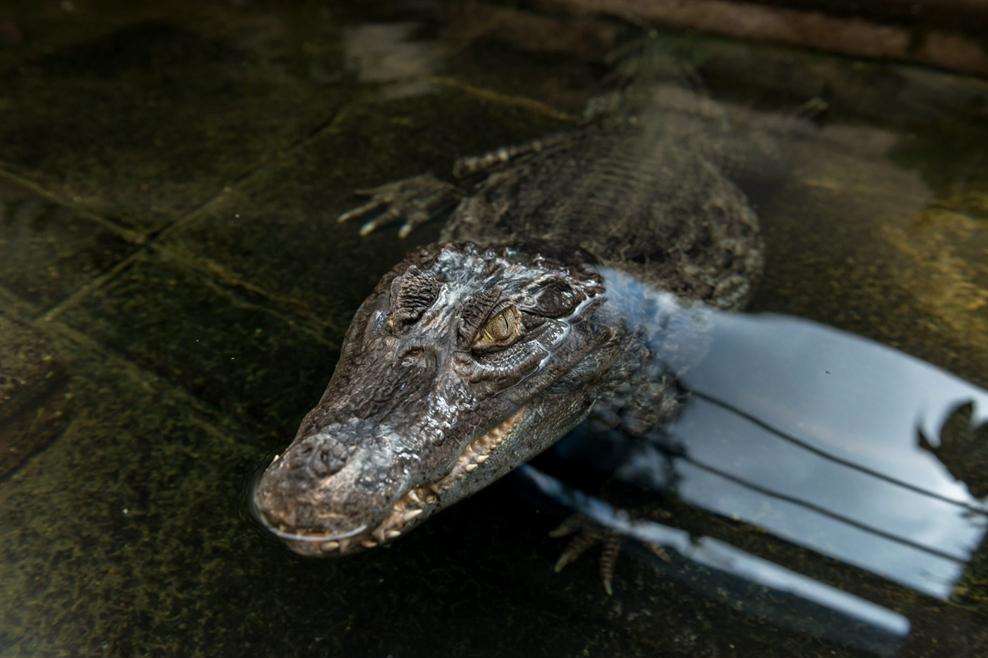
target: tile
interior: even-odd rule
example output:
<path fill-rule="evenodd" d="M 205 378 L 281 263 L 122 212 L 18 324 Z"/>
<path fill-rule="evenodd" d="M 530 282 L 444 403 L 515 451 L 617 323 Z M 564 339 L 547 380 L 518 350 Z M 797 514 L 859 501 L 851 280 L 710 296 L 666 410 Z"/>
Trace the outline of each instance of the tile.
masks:
<path fill-rule="evenodd" d="M 60 355 L 47 338 L 31 326 L 0 314 L 0 481 L 33 454 L 47 445 L 61 431 L 66 408 L 71 402 L 63 394 L 65 375 Z"/>
<path fill-rule="evenodd" d="M 777 312 L 807 318 L 876 340 L 916 356 L 984 387 L 988 361 L 982 342 L 988 328 L 986 315 L 988 272 L 983 255 L 988 244 L 988 228 L 977 216 L 945 204 L 934 187 L 925 183 L 923 171 L 905 165 L 896 158 L 879 153 L 866 157 L 825 139 L 801 138 L 787 145 L 793 165 L 786 181 L 760 198 L 756 204 L 766 245 L 766 270 L 753 302 L 753 310 Z M 959 187 L 968 199 L 985 198 L 988 190 L 975 180 Z M 913 142 L 915 136 L 901 138 Z"/>
<path fill-rule="evenodd" d="M 210 281 L 202 272 L 184 267 L 182 263 L 155 257 L 141 258 L 108 284 L 65 312 L 63 321 L 142 366 L 178 384 L 196 396 L 229 414 L 256 420 L 271 431 L 291 437 L 300 418 L 319 397 L 329 379 L 337 356 L 336 345 L 291 317 L 282 316 Z"/>
<path fill-rule="evenodd" d="M 91 353 L 75 356 L 68 388 L 75 401 L 59 441 L 0 484 L 0 652 L 27 655 L 150 655 L 169 649 L 168 655 L 192 654 L 174 649 L 191 625 L 208 625 L 201 602 L 203 582 L 216 578 L 216 555 L 237 555 L 236 535 L 255 545 L 259 539 L 243 510 L 242 490 L 260 456 L 257 441 L 233 423 L 212 430 L 187 395 L 118 363 Z"/>
<path fill-rule="evenodd" d="M 540 20 L 508 8 L 453 7 L 448 33 L 410 9 L 396 28 L 390 10 L 335 2 L 332 8 L 235 1 L 200 7 L 75 0 L 22 4 L 15 19 L 0 18 L 0 165 L 72 204 L 67 211 L 17 187 L 0 187 L 0 366 L 0 605 L 0 655 L 556 656 L 561 655 L 848 655 L 846 623 L 791 605 L 783 622 L 772 613 L 770 588 L 739 585 L 698 565 L 652 563 L 630 545 L 621 553 L 614 598 L 603 595 L 593 552 L 557 576 L 551 569 L 562 543 L 544 536 L 562 514 L 510 477 L 445 512 L 388 548 L 343 560 L 305 560 L 291 555 L 251 520 L 247 493 L 253 478 L 320 394 L 335 363 L 337 345 L 354 310 L 381 274 L 412 247 L 437 236 L 436 222 L 403 243 L 391 227 L 365 240 L 333 218 L 356 201 L 350 191 L 421 172 L 446 173 L 452 158 L 545 134 L 566 125 L 545 108 L 579 111 L 608 36 L 587 26 L 592 44 L 573 39 L 584 28 L 558 16 Z M 980 117 L 976 85 L 946 83 L 935 71 L 912 78 L 898 70 L 773 50 L 752 56 L 748 47 L 680 34 L 669 43 L 694 55 L 717 93 L 768 108 L 833 89 L 832 105 L 865 137 L 871 121 L 892 126 L 856 150 L 810 140 L 800 146 L 791 182 L 758 203 L 769 245 L 769 270 L 756 308 L 805 315 L 893 343 L 972 378 L 987 371 L 983 352 L 963 331 L 985 320 L 972 291 L 984 290 L 984 208 L 979 133 L 963 126 L 943 144 L 925 133 L 888 141 L 951 105 Z M 986 639 L 977 612 L 929 600 L 725 518 L 713 518 L 669 495 L 670 522 L 697 537 L 713 537 L 910 617 L 912 653 L 928 654 L 933 645 L 959 656 Z M 136 248 L 89 212 L 149 236 L 201 208 L 89 296 L 73 298 L 52 323 L 23 324 L 11 316 L 54 306 Z M 978 605 L 985 549 L 957 589 L 961 603 Z M 859 151 L 894 142 L 889 162 L 865 162 Z"/>
<path fill-rule="evenodd" d="M 24 19 L 21 39 L 0 62 L 0 164 L 89 210 L 149 233 L 204 203 L 231 182 L 277 151 L 302 139 L 329 119 L 347 97 L 336 22 L 325 8 L 308 16 L 231 3 L 190 8 L 184 12 L 161 12 L 152 7 L 125 9 L 112 21 L 101 17 L 100 9 L 85 2 L 70 17 Z M 46 36 L 49 24 L 58 37 Z"/>
<path fill-rule="evenodd" d="M 358 235 L 359 224 L 340 225 L 334 220 L 339 213 L 361 202 L 351 191 L 430 171 L 440 175 L 450 170 L 455 154 L 477 154 L 504 144 L 522 142 L 559 129 L 561 123 L 520 108 L 486 101 L 452 89 L 379 103 L 354 105 L 346 109 L 325 134 L 228 195 L 189 225 L 165 238 L 164 247 L 216 264 L 233 275 L 303 307 L 341 336 L 357 307 L 380 276 L 414 246 L 436 238 L 440 221 L 424 226 L 405 241 L 396 238 L 397 226 L 386 227 L 365 239 Z"/>
<path fill-rule="evenodd" d="M 134 252 L 138 247 L 118 233 L 76 211 L 51 201 L 16 184 L 0 180 L 0 284 L 39 310 L 48 309 Z"/>

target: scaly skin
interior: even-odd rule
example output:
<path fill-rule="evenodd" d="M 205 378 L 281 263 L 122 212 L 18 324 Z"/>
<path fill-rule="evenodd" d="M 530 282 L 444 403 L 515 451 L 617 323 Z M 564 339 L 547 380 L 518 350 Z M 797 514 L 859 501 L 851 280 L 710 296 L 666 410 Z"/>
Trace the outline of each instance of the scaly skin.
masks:
<path fill-rule="evenodd" d="M 305 418 L 292 444 L 271 463 L 257 484 L 253 498 L 258 518 L 296 552 L 308 555 L 340 555 L 380 545 L 398 537 L 443 508 L 477 491 L 548 447 L 594 411 L 641 429 L 669 420 L 678 393 L 674 377 L 650 367 L 646 301 L 629 298 L 628 287 L 602 275 L 617 270 L 651 288 L 724 309 L 739 308 L 750 295 L 762 261 L 757 221 L 744 196 L 711 161 L 707 142 L 668 117 L 658 120 L 624 118 L 597 121 L 575 131 L 458 162 L 459 187 L 425 175 L 372 190 L 370 202 L 343 216 L 343 220 L 380 213 L 363 228 L 367 232 L 387 222 L 404 219 L 403 235 L 444 208 L 454 208 L 439 243 L 413 253 L 386 275 L 356 313 L 328 388 L 317 406 Z"/>

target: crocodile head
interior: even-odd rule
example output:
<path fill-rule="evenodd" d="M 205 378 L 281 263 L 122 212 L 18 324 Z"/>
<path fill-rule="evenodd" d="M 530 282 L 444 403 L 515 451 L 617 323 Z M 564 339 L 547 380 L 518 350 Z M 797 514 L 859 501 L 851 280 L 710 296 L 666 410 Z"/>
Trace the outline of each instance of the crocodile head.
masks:
<path fill-rule="evenodd" d="M 253 503 L 257 517 L 296 552 L 307 555 L 340 555 L 376 546 L 398 537 L 439 510 L 475 492 L 548 447 L 586 416 L 603 383 L 614 378 L 614 364 L 621 358 L 623 329 L 607 321 L 601 277 L 588 266 L 511 247 L 483 248 L 469 243 L 431 246 L 415 253 L 386 275 L 358 310 L 345 338 L 336 370 L 319 404 L 306 415 L 292 444 L 274 459 L 254 487 Z"/>

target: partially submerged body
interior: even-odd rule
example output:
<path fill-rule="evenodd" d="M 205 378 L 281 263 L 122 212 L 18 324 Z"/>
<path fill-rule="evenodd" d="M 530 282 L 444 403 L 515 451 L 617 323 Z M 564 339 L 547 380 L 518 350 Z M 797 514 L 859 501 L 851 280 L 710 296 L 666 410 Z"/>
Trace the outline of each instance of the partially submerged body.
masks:
<path fill-rule="evenodd" d="M 644 313 L 602 274 L 623 271 L 654 289 L 723 309 L 738 309 L 748 300 L 760 271 L 763 256 L 756 219 L 743 193 L 722 173 L 700 133 L 679 130 L 676 120 L 641 114 L 593 122 L 572 132 L 458 163 L 461 188 L 426 176 L 380 187 L 371 201 L 343 219 L 383 211 L 365 230 L 403 217 L 406 232 L 442 208 L 455 206 L 438 243 L 413 253 L 389 272 L 359 309 L 348 331 L 332 380 L 318 405 L 306 416 L 292 444 L 272 462 L 255 489 L 254 502 L 261 521 L 300 554 L 337 555 L 375 546 L 396 538 L 441 509 L 479 490 L 551 445 L 593 412 L 620 419 L 639 431 L 668 420 L 675 412 L 679 391 L 672 373 L 652 367 Z"/>

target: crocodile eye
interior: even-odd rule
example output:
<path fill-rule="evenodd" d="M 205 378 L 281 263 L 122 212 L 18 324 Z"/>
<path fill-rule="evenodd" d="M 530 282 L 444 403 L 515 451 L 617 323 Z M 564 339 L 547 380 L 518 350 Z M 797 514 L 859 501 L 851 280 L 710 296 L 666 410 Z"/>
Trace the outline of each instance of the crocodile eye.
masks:
<path fill-rule="evenodd" d="M 473 340 L 472 349 L 479 351 L 487 351 L 507 347 L 514 343 L 523 333 L 523 325 L 520 312 L 514 306 L 510 306 L 489 318 Z"/>

